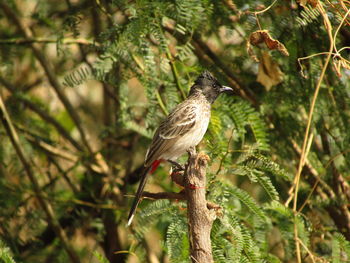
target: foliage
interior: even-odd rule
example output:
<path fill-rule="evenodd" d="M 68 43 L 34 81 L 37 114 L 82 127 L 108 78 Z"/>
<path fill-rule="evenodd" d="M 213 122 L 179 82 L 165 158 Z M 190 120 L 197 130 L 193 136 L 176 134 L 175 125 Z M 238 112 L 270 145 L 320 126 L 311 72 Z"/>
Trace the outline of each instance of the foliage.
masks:
<path fill-rule="evenodd" d="M 0 126 L 0 238 L 0 262 L 58 262 L 72 260 L 68 252 L 70 247 L 83 262 L 151 262 L 154 257 L 160 262 L 190 262 L 185 203 L 165 200 L 145 200 L 141 203 L 131 228 L 125 228 L 127 212 L 144 155 L 155 130 L 165 115 L 184 99 L 196 77 L 205 69 L 210 70 L 223 85 L 231 86 L 239 90 L 238 96 L 221 95 L 213 106 L 210 126 L 199 148 L 207 153 L 212 160 L 208 171 L 207 200 L 222 206 L 222 214 L 213 223 L 211 238 L 215 262 L 288 262 L 296 259 L 297 250 L 303 262 L 348 262 L 350 257 L 349 201 L 350 139 L 350 72 L 348 47 L 349 3 L 344 1 L 317 2 L 313 1 L 259 1 L 167 0 L 53 1 L 0 1 L 0 95 L 18 134 L 21 147 L 37 181 L 38 191 L 23 165 L 4 126 Z M 295 180 L 301 155 L 310 106 L 319 80 L 322 84 L 314 109 L 305 165 L 298 186 Z M 149 179 L 148 186 L 153 191 L 180 191 L 168 177 L 168 167 L 166 163 Z M 322 76 L 331 37 L 334 41 L 331 63 Z M 262 29 L 271 38 L 251 40 L 252 33 Z M 42 206 L 46 202 L 52 206 L 53 219 Z M 67 235 L 69 245 L 61 235 L 62 231 Z M 252 51 L 247 53 L 247 40 Z M 326 17 L 331 23 L 325 28 Z M 294 204 L 296 190 L 299 198 Z"/>
<path fill-rule="evenodd" d="M 4 263 L 15 263 L 15 262 L 12 256 L 9 248 L 5 246 L 5 245 L 1 240 L 0 245 L 0 261 Z"/>

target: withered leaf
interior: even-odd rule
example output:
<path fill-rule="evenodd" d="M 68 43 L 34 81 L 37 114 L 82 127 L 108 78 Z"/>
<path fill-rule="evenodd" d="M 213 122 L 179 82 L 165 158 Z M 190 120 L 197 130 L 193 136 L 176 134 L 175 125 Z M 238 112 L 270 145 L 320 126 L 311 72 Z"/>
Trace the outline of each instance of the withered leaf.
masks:
<path fill-rule="evenodd" d="M 248 53 L 254 60 L 258 61 L 258 60 L 251 46 L 251 45 L 256 46 L 257 46 L 263 43 L 271 50 L 277 50 L 286 56 L 289 56 L 288 50 L 286 48 L 281 42 L 272 38 L 269 33 L 268 30 L 259 30 L 250 34 L 249 39 L 247 43 L 247 49 Z"/>
<path fill-rule="evenodd" d="M 272 86 L 274 86 L 282 82 L 283 78 L 283 73 L 280 69 L 277 63 L 274 61 L 272 59 L 268 52 L 263 52 L 260 60 L 258 73 L 257 80 L 260 83 L 267 89 L 265 90 L 270 90 Z"/>
<path fill-rule="evenodd" d="M 333 65 L 338 77 L 341 77 L 342 75 L 341 71 L 343 70 L 341 69 L 346 69 L 350 70 L 350 62 L 342 57 L 340 56 L 333 58 Z"/>

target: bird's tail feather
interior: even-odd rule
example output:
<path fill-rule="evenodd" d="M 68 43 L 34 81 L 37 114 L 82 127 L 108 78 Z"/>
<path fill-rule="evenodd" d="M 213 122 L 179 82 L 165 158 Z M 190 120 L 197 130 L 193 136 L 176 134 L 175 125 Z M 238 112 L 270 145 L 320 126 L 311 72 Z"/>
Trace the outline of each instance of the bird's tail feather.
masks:
<path fill-rule="evenodd" d="M 149 171 L 152 169 L 152 166 L 148 166 L 150 167 L 145 167 L 141 175 L 141 180 L 137 191 L 134 199 L 129 213 L 127 226 L 131 226 L 130 225 L 132 221 L 138 205 L 141 199 L 143 191 L 147 181 Z"/>

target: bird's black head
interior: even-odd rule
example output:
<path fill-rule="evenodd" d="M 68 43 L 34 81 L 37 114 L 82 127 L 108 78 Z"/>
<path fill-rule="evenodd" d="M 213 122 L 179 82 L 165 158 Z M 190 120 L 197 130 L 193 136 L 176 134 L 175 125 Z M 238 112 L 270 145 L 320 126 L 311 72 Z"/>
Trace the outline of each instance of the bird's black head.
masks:
<path fill-rule="evenodd" d="M 190 94 L 201 93 L 203 94 L 210 103 L 213 103 L 218 96 L 223 92 L 233 92 L 232 88 L 226 86 L 222 86 L 214 76 L 208 71 L 204 71 L 196 80 L 194 85 L 191 87 Z"/>

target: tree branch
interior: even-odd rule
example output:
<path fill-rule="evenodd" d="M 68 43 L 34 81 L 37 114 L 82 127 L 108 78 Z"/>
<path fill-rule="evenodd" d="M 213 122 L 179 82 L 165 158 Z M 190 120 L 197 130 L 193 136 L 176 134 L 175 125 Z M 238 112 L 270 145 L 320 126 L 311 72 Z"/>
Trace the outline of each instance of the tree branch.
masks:
<path fill-rule="evenodd" d="M 25 106 L 38 115 L 45 121 L 55 127 L 55 128 L 60 135 L 70 142 L 72 146 L 79 151 L 83 153 L 84 149 L 76 140 L 72 138 L 68 131 L 46 111 L 25 97 L 23 96 L 19 96 L 15 99 L 17 99 L 22 102 Z M 10 83 L 7 81 L 0 75 L 0 84 L 1 84 L 13 95 L 16 91 L 15 87 Z"/>
<path fill-rule="evenodd" d="M 173 181 L 186 188 L 179 193 L 171 192 L 160 192 L 156 193 L 144 192 L 143 195 L 144 198 L 158 199 L 183 200 L 187 200 L 187 211 L 189 231 L 190 247 L 190 252 L 192 263 L 204 262 L 209 263 L 214 262 L 212 254 L 210 235 L 213 222 L 215 219 L 217 214 L 220 213 L 221 207 L 213 203 L 206 201 L 206 168 L 209 157 L 202 153 L 197 154 L 194 148 L 189 151 L 189 157 L 184 174 L 174 173 L 171 175 Z"/>
<path fill-rule="evenodd" d="M 185 174 L 185 190 L 187 198 L 188 217 L 188 221 L 190 241 L 190 249 L 191 259 L 193 263 L 204 262 L 208 263 L 213 262 L 210 235 L 213 222 L 216 217 L 216 213 L 215 209 L 208 209 L 206 198 L 206 168 L 209 157 L 201 153 L 196 154 L 194 147 L 189 153 L 189 158 Z"/>
<path fill-rule="evenodd" d="M 142 196 L 145 198 L 156 199 L 169 199 L 182 200 L 186 200 L 186 195 L 182 192 L 178 193 L 172 192 L 157 192 L 159 193 L 144 192 Z"/>
<path fill-rule="evenodd" d="M 42 192 L 38 182 L 33 172 L 30 164 L 24 155 L 24 151 L 20 143 L 19 138 L 13 126 L 1 97 L 0 95 L 0 117 L 5 129 L 16 152 L 32 185 L 39 202 L 47 217 L 48 222 L 52 227 L 54 231 L 61 241 L 63 246 L 70 258 L 73 263 L 79 263 L 80 261 L 78 256 L 71 246 L 67 236 L 65 232 L 61 227 L 55 216 L 54 211 L 51 205 L 45 198 Z"/>
<path fill-rule="evenodd" d="M 94 154 L 87 140 L 86 135 L 82 127 L 80 118 L 65 94 L 64 93 L 60 84 L 58 80 L 55 75 L 55 73 L 51 64 L 47 59 L 40 46 L 36 43 L 31 43 L 30 46 L 32 49 L 35 56 L 40 63 L 44 70 L 51 85 L 55 91 L 58 97 L 66 109 L 70 116 L 74 122 L 80 134 L 82 140 L 89 153 Z M 10 21 L 12 21 L 16 26 L 18 30 L 24 37 L 29 39 L 33 38 L 33 34 L 29 27 L 26 27 L 23 23 L 17 16 L 13 10 L 3 1 L 1 1 L 0 6 L 3 11 Z"/>
<path fill-rule="evenodd" d="M 166 54 L 167 57 L 169 61 L 174 79 L 175 83 L 177 87 L 180 92 L 181 96 L 183 100 L 186 99 L 186 95 L 181 84 L 179 80 L 179 78 L 178 74 L 177 69 L 173 60 L 173 58 L 170 52 L 169 47 L 167 47 Z"/>
<path fill-rule="evenodd" d="M 33 38 L 18 38 L 0 39 L 0 45 L 3 44 L 15 44 L 17 45 L 37 43 L 53 44 L 57 44 L 57 43 L 69 45 L 71 44 L 92 45 L 95 43 L 91 40 L 80 38 L 74 39 L 76 38 L 70 38 L 56 39 L 41 37 L 35 37 L 37 38 L 31 37 Z"/>

